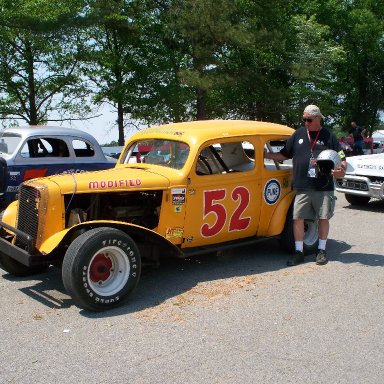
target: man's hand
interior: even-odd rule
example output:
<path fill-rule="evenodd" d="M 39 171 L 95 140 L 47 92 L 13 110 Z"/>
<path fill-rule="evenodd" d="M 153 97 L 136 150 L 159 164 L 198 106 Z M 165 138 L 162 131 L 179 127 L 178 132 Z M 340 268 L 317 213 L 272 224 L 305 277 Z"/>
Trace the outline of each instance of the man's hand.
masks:
<path fill-rule="evenodd" d="M 332 173 L 333 177 L 334 177 L 338 179 L 338 178 L 342 178 L 344 177 L 346 172 L 344 167 L 342 166 L 340 167 L 333 170 L 332 169 Z"/>

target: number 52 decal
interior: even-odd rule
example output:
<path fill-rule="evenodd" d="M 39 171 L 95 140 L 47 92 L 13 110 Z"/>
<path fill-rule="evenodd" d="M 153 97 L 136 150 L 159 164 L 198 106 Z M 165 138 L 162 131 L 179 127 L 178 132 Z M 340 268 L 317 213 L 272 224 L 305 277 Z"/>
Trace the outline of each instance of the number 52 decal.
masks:
<path fill-rule="evenodd" d="M 204 191 L 203 203 L 204 205 L 204 221 L 208 215 L 213 214 L 216 216 L 215 222 L 211 226 L 205 222 L 201 227 L 201 235 L 204 237 L 209 237 L 217 235 L 224 227 L 227 220 L 227 208 L 221 203 L 219 201 L 225 200 L 227 191 L 224 189 L 214 190 Z M 228 231 L 228 232 L 245 230 L 249 225 L 251 217 L 241 217 L 242 215 L 249 205 L 250 197 L 250 192 L 245 186 L 238 186 L 232 191 L 231 195 L 232 201 L 239 201 L 234 211 L 230 217 Z"/>

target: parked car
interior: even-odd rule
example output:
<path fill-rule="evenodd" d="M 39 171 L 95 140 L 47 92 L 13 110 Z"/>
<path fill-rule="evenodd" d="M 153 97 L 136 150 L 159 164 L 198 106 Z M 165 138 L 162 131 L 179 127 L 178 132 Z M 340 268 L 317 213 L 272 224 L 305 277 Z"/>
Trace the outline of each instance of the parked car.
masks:
<path fill-rule="evenodd" d="M 117 160 L 105 156 L 95 138 L 89 134 L 79 130 L 67 128 L 42 126 L 34 126 L 32 127 L 21 127 L 7 128 L 0 132 L 0 212 L 12 201 L 15 200 L 19 187 L 22 182 L 33 178 L 64 173 L 81 173 L 86 171 L 113 168 Z"/>
<path fill-rule="evenodd" d="M 373 140 L 373 153 L 383 153 L 384 151 L 384 142 L 377 140 Z"/>
<path fill-rule="evenodd" d="M 105 171 L 46 177 L 25 182 L 21 186 L 18 200 L 7 207 L 0 225 L 0 267 L 13 275 L 26 275 L 42 271 L 50 264 L 61 266 L 64 286 L 77 305 L 88 310 L 104 310 L 124 303 L 139 281 L 142 262 L 157 265 L 163 257 L 186 257 L 274 238 L 279 239 L 281 246 L 289 252 L 294 250 L 292 215 L 294 193 L 291 188 L 292 165 L 264 159 L 264 151 L 277 151 L 294 132 L 291 128 L 277 124 L 249 121 L 197 121 L 150 128 L 136 133 L 127 143 L 114 169 Z M 318 235 L 318 221 L 307 220 L 305 224 L 304 250 L 312 253 L 317 249 Z"/>
<path fill-rule="evenodd" d="M 368 203 L 372 199 L 384 200 L 384 153 L 379 154 L 356 156 L 347 158 L 347 164 L 346 175 L 340 179 L 336 179 L 336 190 L 339 192 L 344 193 L 347 201 L 352 205 L 363 205 Z"/>

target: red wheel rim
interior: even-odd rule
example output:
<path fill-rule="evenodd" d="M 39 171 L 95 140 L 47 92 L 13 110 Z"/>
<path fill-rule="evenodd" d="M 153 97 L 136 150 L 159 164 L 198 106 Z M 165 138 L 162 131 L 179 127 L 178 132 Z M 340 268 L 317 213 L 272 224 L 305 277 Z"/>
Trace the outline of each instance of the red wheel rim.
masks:
<path fill-rule="evenodd" d="M 105 282 L 111 275 L 112 271 L 112 267 L 113 265 L 111 259 L 104 254 L 105 253 L 100 253 L 94 258 L 90 267 L 90 277 L 92 281 L 96 283 L 99 282 Z"/>

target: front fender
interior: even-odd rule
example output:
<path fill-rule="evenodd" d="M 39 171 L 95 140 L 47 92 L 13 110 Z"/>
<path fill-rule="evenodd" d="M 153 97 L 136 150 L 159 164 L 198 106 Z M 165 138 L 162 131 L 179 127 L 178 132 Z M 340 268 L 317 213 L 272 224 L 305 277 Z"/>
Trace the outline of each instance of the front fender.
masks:
<path fill-rule="evenodd" d="M 118 229 L 128 234 L 132 234 L 145 237 L 146 241 L 169 247 L 178 255 L 182 256 L 182 251 L 176 246 L 156 232 L 147 228 L 137 225 L 118 221 L 102 220 L 91 221 L 78 224 L 64 230 L 56 233 L 43 242 L 39 249 L 40 253 L 48 254 L 61 245 L 66 245 L 70 243 L 73 236 L 78 232 L 86 231 L 93 228 L 102 227 L 109 227 Z"/>
<path fill-rule="evenodd" d="M 6 209 L 2 212 L 2 216 L 1 221 L 13 227 L 16 227 L 17 216 L 18 208 L 18 203 L 19 202 L 15 201 L 11 203 L 10 203 Z"/>

